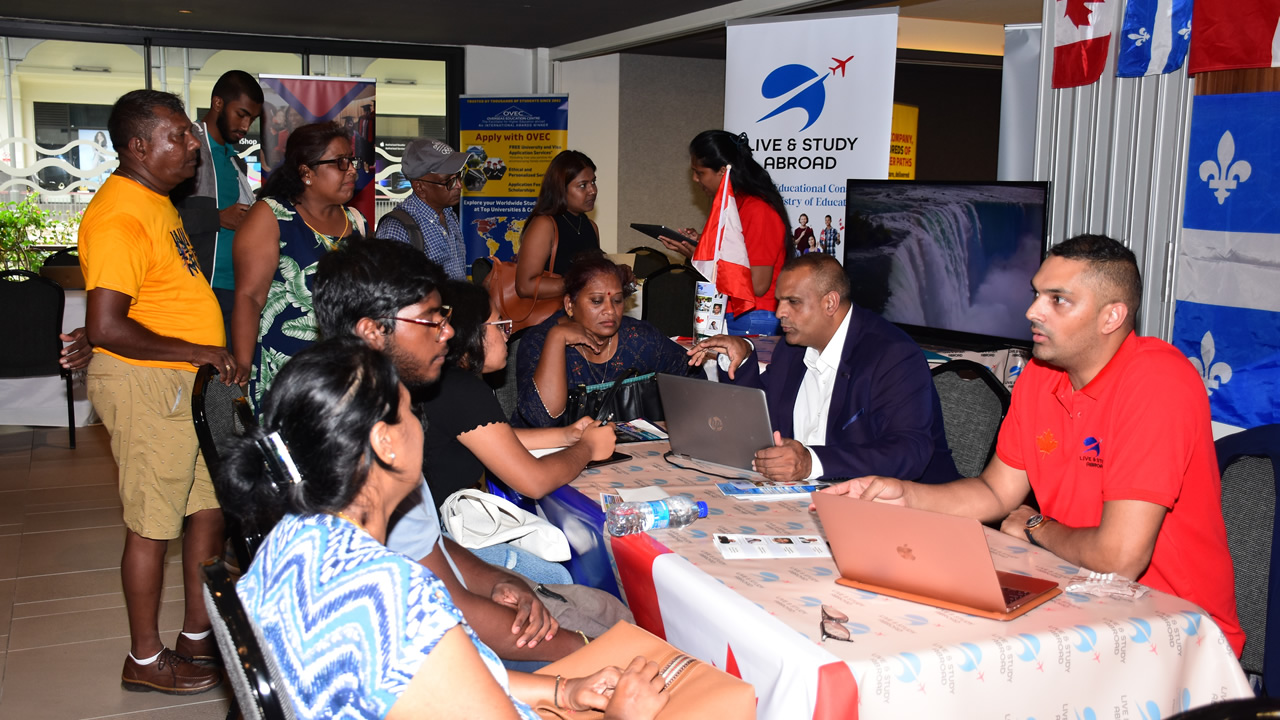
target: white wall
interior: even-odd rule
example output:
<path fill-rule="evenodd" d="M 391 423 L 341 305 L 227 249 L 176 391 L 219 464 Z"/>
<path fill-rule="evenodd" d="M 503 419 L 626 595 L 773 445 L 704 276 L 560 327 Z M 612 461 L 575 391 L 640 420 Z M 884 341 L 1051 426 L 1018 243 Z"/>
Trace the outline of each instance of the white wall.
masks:
<path fill-rule="evenodd" d="M 602 250 L 610 253 L 618 251 L 617 226 L 618 222 L 620 55 L 614 54 L 588 59 L 556 63 L 552 92 L 569 94 L 569 148 L 586 153 L 597 166 L 598 195 L 595 211 L 591 214 L 600 229 Z"/>
<path fill-rule="evenodd" d="M 536 50 L 482 46 L 465 45 L 465 76 L 463 93 L 475 95 L 504 94 L 528 94 L 536 91 L 534 86 L 535 74 L 534 63 Z"/>

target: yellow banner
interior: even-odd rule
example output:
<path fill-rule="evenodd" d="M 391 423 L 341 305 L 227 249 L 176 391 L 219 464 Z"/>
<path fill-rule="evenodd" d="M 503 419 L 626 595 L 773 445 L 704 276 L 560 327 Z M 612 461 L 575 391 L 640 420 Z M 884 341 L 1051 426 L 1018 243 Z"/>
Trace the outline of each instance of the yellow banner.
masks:
<path fill-rule="evenodd" d="M 914 180 L 916 175 L 916 156 L 918 117 L 919 112 L 918 107 L 894 103 L 893 108 L 888 175 L 889 180 Z"/>

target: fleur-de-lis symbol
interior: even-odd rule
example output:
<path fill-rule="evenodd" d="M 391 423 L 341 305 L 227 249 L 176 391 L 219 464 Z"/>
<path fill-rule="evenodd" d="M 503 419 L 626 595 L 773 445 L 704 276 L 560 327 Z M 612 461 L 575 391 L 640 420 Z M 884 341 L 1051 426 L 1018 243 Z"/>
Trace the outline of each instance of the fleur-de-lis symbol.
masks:
<path fill-rule="evenodd" d="M 1192 21 L 1188 20 L 1185 26 L 1177 31 L 1177 34 L 1181 35 L 1184 40 L 1188 39 L 1191 32 L 1191 22 Z"/>
<path fill-rule="evenodd" d="M 1206 332 L 1201 341 L 1200 348 L 1201 358 L 1189 358 L 1190 362 L 1197 370 L 1201 376 L 1209 396 L 1223 384 L 1228 383 L 1232 377 L 1232 368 L 1225 362 L 1213 362 L 1216 353 L 1214 340 L 1211 332 Z"/>
<path fill-rule="evenodd" d="M 1235 150 L 1234 139 L 1230 131 L 1225 131 L 1217 145 L 1217 162 L 1208 159 L 1200 164 L 1199 173 L 1202 181 L 1208 181 L 1209 186 L 1214 189 L 1219 205 L 1223 204 L 1229 193 L 1237 187 L 1237 182 L 1246 182 L 1251 174 L 1251 165 L 1245 160 L 1232 162 Z"/>
<path fill-rule="evenodd" d="M 1128 34 L 1128 38 L 1135 41 L 1135 46 L 1141 47 L 1147 40 L 1151 39 L 1151 36 L 1145 27 L 1142 27 L 1135 33 Z"/>

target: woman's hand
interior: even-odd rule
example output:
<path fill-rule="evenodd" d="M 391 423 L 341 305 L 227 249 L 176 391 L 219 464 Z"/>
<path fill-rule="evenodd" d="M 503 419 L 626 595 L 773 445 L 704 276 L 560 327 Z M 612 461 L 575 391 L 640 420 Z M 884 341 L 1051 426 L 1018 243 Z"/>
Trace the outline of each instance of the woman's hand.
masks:
<path fill-rule="evenodd" d="M 563 439 L 559 446 L 563 447 L 567 447 L 576 443 L 581 439 L 583 434 L 591 425 L 596 424 L 595 420 L 589 416 L 585 416 L 572 424 L 562 428 L 563 434 Z"/>
<path fill-rule="evenodd" d="M 561 699 L 565 707 L 574 711 L 595 710 L 605 710 L 623 672 L 614 666 L 608 666 L 587 677 L 565 679 Z"/>
<path fill-rule="evenodd" d="M 696 231 L 691 228 L 683 228 L 678 231 L 685 237 L 679 238 L 669 238 L 665 236 L 659 236 L 658 239 L 669 249 L 682 255 L 687 258 L 691 258 L 694 252 L 699 237 Z"/>
<path fill-rule="evenodd" d="M 663 692 L 664 681 L 655 662 L 650 662 L 638 655 L 621 675 L 611 693 L 610 701 L 605 709 L 605 720 L 648 720 L 655 717 L 665 706 L 670 696 Z"/>
<path fill-rule="evenodd" d="M 585 443 L 590 451 L 592 461 L 605 460 L 612 456 L 616 442 L 616 436 L 614 431 L 615 423 L 608 423 L 604 425 L 600 425 L 590 418 L 586 418 L 592 420 L 592 424 L 582 434 L 581 442 Z"/>
<path fill-rule="evenodd" d="M 571 321 L 559 324 L 550 331 L 549 337 L 553 334 L 557 335 L 557 339 L 566 347 L 576 347 L 585 352 L 589 352 L 593 355 L 599 355 L 607 346 L 607 342 L 602 342 L 589 333 L 578 323 Z"/>

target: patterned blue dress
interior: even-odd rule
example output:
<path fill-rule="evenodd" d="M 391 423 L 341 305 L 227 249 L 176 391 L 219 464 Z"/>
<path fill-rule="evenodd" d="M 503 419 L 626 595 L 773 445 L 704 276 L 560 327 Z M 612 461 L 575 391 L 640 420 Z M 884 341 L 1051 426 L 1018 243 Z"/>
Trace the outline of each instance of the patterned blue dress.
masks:
<path fill-rule="evenodd" d="M 237 593 L 249 617 L 256 622 L 283 675 L 285 688 L 301 720 L 332 718 L 382 720 L 445 633 L 456 625 L 462 626 L 496 680 L 505 688 L 508 676 L 496 655 L 473 634 L 441 583 L 425 566 L 392 552 L 351 523 L 331 515 L 287 516 L 273 529 L 247 573 L 237 583 Z M 534 720 L 538 717 L 524 703 L 511 699 L 523 718 Z"/>
<path fill-rule="evenodd" d="M 310 228 L 291 202 L 268 197 L 263 200 L 272 210 L 279 227 L 279 260 L 261 314 L 257 344 L 249 384 L 249 395 L 256 407 L 261 408 L 261 400 L 280 369 L 291 357 L 317 341 L 317 325 L 313 313 L 312 290 L 319 259 L 337 244 L 339 238 L 323 235 Z M 344 207 L 350 227 L 344 239 L 359 237 L 364 233 L 364 220 L 358 211 Z"/>

